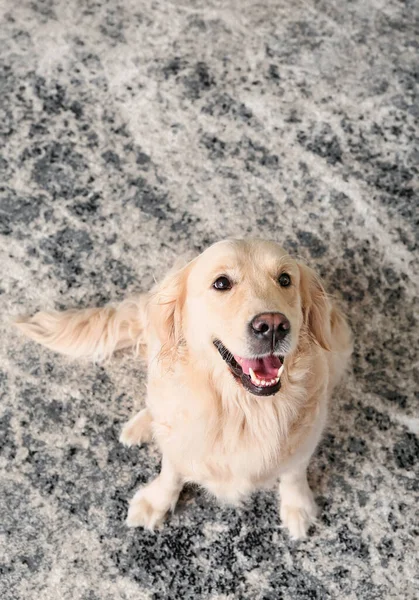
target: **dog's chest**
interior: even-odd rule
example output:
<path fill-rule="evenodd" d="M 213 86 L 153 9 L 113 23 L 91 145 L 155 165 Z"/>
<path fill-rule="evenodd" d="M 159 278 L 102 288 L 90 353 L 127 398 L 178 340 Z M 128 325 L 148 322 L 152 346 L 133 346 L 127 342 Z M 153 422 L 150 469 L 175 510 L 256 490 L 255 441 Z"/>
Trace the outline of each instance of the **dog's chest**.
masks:
<path fill-rule="evenodd" d="M 220 499 L 229 502 L 235 503 L 255 489 L 260 487 L 269 482 L 276 476 L 281 460 L 281 453 L 278 435 L 273 432 L 271 428 L 265 431 L 265 435 L 260 431 L 255 431 L 243 422 L 241 427 L 236 426 L 236 431 L 226 430 L 213 442 L 212 447 L 206 458 L 202 463 L 202 478 L 200 482 Z"/>
<path fill-rule="evenodd" d="M 164 456 L 168 457 L 184 480 L 201 484 L 219 498 L 234 503 L 257 488 L 269 482 L 278 475 L 282 463 L 287 457 L 287 446 L 293 413 L 290 407 L 296 399 L 288 392 L 281 393 L 269 398 L 258 398 L 247 393 L 231 381 L 224 399 L 208 384 L 202 385 L 203 378 L 181 369 L 171 377 L 150 376 L 148 404 L 153 416 L 155 436 Z"/>
<path fill-rule="evenodd" d="M 255 489 L 269 482 L 277 475 L 283 451 L 278 412 L 272 404 L 261 409 L 255 406 L 247 414 L 240 408 L 226 413 L 212 414 L 205 413 L 183 420 L 181 415 L 162 441 L 163 451 L 171 455 L 184 479 L 201 484 L 220 499 L 234 504 Z"/>

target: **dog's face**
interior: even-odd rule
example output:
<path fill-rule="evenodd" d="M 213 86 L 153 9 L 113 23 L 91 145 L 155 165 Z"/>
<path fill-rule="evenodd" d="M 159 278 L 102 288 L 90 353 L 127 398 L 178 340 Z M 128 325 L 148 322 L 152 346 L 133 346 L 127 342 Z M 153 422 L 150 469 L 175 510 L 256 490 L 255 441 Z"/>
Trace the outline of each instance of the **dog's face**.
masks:
<path fill-rule="evenodd" d="M 174 338 L 182 339 L 189 352 L 208 361 L 209 366 L 214 360 L 224 361 L 239 385 L 243 386 L 252 394 L 265 396 L 275 394 L 281 387 L 281 375 L 287 355 L 297 347 L 302 328 L 306 323 L 309 330 L 310 312 L 318 321 L 310 328 L 316 342 L 326 347 L 327 323 L 322 325 L 328 311 L 328 303 L 322 287 L 312 271 L 292 259 L 280 246 L 273 242 L 233 240 L 218 243 L 212 246 L 183 269 L 170 277 L 168 282 L 162 286 L 162 292 L 171 287 L 176 300 L 165 319 L 170 328 Z M 320 328 L 320 336 L 315 334 Z"/>

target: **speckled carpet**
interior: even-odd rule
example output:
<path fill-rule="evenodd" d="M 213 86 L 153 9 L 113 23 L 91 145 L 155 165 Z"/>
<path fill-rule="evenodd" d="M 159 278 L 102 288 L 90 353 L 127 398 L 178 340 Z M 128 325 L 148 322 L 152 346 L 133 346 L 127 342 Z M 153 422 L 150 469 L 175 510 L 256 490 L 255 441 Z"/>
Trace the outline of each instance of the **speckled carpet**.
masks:
<path fill-rule="evenodd" d="M 0 229 L 1 565 L 0 595 L 2 600 L 285 599 L 412 599 L 418 596 L 418 410 L 417 315 L 414 310 L 419 286 L 417 242 L 418 218 L 418 6 L 417 0 L 286 0 L 257 2 L 249 0 L 1 0 L 0 53 Z M 174 516 L 159 535 L 125 528 L 126 505 L 135 488 L 158 472 L 159 456 L 155 448 L 125 449 L 117 442 L 121 426 L 144 401 L 144 366 L 123 354 L 105 366 L 75 364 L 19 337 L 10 324 L 10 316 L 36 310 L 102 304 L 151 287 L 180 253 L 200 249 L 223 237 L 248 235 L 273 238 L 317 268 L 350 317 L 356 340 L 353 370 L 332 403 L 329 426 L 311 466 L 310 479 L 322 513 L 307 542 L 292 542 L 281 529 L 274 490 L 256 494 L 243 509 L 221 508 L 198 489 L 187 489 Z"/>

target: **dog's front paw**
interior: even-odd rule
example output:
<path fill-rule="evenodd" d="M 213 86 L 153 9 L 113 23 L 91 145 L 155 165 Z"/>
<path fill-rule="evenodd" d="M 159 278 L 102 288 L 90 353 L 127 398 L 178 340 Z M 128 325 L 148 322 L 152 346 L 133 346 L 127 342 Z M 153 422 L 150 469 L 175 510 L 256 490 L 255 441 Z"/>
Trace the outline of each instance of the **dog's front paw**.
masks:
<path fill-rule="evenodd" d="M 129 507 L 126 523 L 129 527 L 143 527 L 151 531 L 160 526 L 164 519 L 166 512 L 155 507 L 141 490 L 132 500 Z"/>
<path fill-rule="evenodd" d="M 305 538 L 310 525 L 314 523 L 318 510 L 313 494 L 308 484 L 305 470 L 299 470 L 282 475 L 280 481 L 279 489 L 280 495 L 280 515 L 283 527 L 287 529 L 292 539 L 298 539 Z"/>
<path fill-rule="evenodd" d="M 152 433 L 151 425 L 152 421 L 151 416 L 148 409 L 143 409 L 125 424 L 121 432 L 119 441 L 129 448 L 133 445 L 139 445 L 151 441 Z"/>
<path fill-rule="evenodd" d="M 285 504 L 281 504 L 280 515 L 283 526 L 288 529 L 289 534 L 292 539 L 300 539 L 306 537 L 308 529 L 315 521 L 317 514 L 317 506 L 314 502 L 310 503 L 303 507 L 294 506 Z"/>
<path fill-rule="evenodd" d="M 161 526 L 167 513 L 173 508 L 172 504 L 169 499 L 165 501 L 155 495 L 158 491 L 155 484 L 156 480 L 137 492 L 130 502 L 126 523 L 130 527 L 143 527 L 151 531 Z"/>

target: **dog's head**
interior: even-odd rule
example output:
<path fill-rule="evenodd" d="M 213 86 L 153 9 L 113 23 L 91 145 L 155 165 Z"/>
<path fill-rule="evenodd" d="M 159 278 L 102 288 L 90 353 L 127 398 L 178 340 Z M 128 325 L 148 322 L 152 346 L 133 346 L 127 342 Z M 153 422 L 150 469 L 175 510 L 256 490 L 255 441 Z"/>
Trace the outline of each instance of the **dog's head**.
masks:
<path fill-rule="evenodd" d="M 330 348 L 330 305 L 324 290 L 316 274 L 306 266 L 294 260 L 275 242 L 233 240 L 216 243 L 184 267 L 169 274 L 158 287 L 152 297 L 150 315 L 161 342 L 163 352 L 174 358 L 181 349 L 198 358 L 211 368 L 215 361 L 223 361 L 237 382 L 253 394 L 263 396 L 273 395 L 280 389 L 282 371 L 288 355 L 297 348 L 301 335 L 310 335 L 315 343 L 326 349 Z"/>

